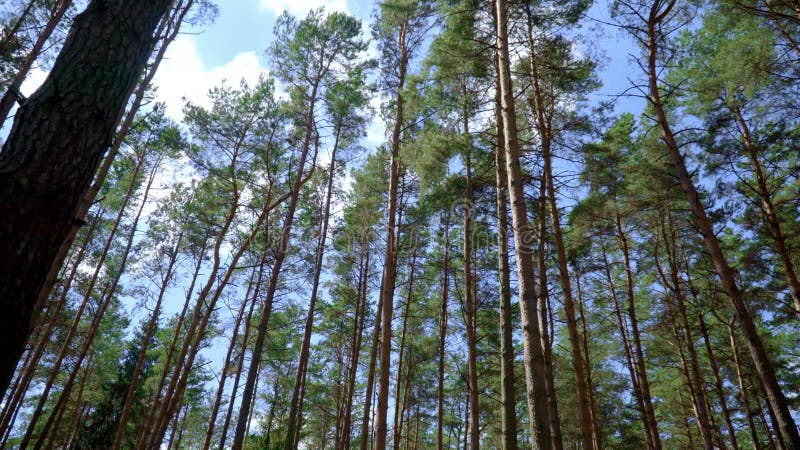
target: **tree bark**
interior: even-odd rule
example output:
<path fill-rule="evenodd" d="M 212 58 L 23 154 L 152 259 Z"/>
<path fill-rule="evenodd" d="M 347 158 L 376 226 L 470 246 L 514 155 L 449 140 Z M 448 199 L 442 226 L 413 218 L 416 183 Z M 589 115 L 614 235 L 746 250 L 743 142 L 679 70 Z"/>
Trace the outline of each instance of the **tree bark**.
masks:
<path fill-rule="evenodd" d="M 535 450 L 548 448 L 550 444 L 549 419 L 547 409 L 547 398 L 543 379 L 544 373 L 544 363 L 538 327 L 538 323 L 533 261 L 531 257 L 533 231 L 529 225 L 524 194 L 524 181 L 520 160 L 520 149 L 518 139 L 517 122 L 510 68 L 508 25 L 506 0 L 496 0 L 495 4 L 497 24 L 496 28 L 500 79 L 501 105 L 504 141 L 506 153 L 507 179 L 512 216 L 512 229 L 514 234 L 523 340 L 525 354 L 526 396 L 529 409 L 532 445 Z"/>
<path fill-rule="evenodd" d="M 393 303 L 397 273 L 397 257 L 399 244 L 397 240 L 397 229 L 398 191 L 400 176 L 400 141 L 404 118 L 404 99 L 402 93 L 404 88 L 409 59 L 409 54 L 406 45 L 406 35 L 409 26 L 407 18 L 401 25 L 398 35 L 398 49 L 400 56 L 398 63 L 399 76 L 395 101 L 395 117 L 390 144 L 389 188 L 387 210 L 386 245 L 380 300 L 382 305 L 380 361 L 377 406 L 377 415 L 375 425 L 375 450 L 386 450 L 388 430 L 387 425 L 388 403 L 391 363 Z"/>
<path fill-rule="evenodd" d="M 13 126 L 0 154 L 0 255 L 0 311 L 0 392 L 5 392 L 31 329 L 32 319 L 43 307 L 36 302 L 57 253 L 72 225 L 72 213 L 95 172 L 103 154 L 110 144 L 112 135 L 130 94 L 154 46 L 153 31 L 170 4 L 170 0 L 146 0 L 134 2 L 119 0 L 93 0 L 84 12 L 78 15 L 47 79 L 17 112 Z"/>
<path fill-rule="evenodd" d="M 495 67 L 498 73 L 496 81 L 495 111 L 497 124 L 497 139 L 495 151 L 496 181 L 496 208 L 498 235 L 498 265 L 499 281 L 501 350 L 501 398 L 502 408 L 501 431 L 501 443 L 503 450 L 518 450 L 517 435 L 516 396 L 514 368 L 515 356 L 513 340 L 513 333 L 511 296 L 510 269 L 508 249 L 508 191 L 503 130 L 499 73 L 497 66 L 498 61 L 495 57 Z"/>
<path fill-rule="evenodd" d="M 6 92 L 0 100 L 0 127 L 4 124 L 13 107 L 16 102 L 24 103 L 24 100 L 19 96 L 21 87 L 35 61 L 39 56 L 45 44 L 52 34 L 58 24 L 62 19 L 72 2 L 71 0 L 58 0 L 52 5 L 50 14 L 46 23 L 42 30 L 39 34 L 31 49 L 25 57 L 19 69 L 10 84 Z M 29 10 L 31 2 L 25 12 Z M 0 49 L 3 49 L 2 44 L 0 44 Z"/>

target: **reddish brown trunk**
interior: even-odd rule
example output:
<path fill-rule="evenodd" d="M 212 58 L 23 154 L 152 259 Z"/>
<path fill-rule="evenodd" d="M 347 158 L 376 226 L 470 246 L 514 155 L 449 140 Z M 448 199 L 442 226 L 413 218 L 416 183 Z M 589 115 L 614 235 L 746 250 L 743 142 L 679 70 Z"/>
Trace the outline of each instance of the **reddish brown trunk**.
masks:
<path fill-rule="evenodd" d="M 552 170 L 551 139 L 552 131 L 548 121 L 539 72 L 536 44 L 533 33 L 533 19 L 531 6 L 527 4 L 527 28 L 528 34 L 530 73 L 533 90 L 532 105 L 537 129 L 540 139 L 543 162 L 543 175 L 546 188 L 558 263 L 560 281 L 564 298 L 564 307 L 570 343 L 580 417 L 582 444 L 585 449 L 594 449 L 591 401 L 592 393 L 587 389 L 583 355 L 579 336 L 565 246 L 563 240 Z"/>

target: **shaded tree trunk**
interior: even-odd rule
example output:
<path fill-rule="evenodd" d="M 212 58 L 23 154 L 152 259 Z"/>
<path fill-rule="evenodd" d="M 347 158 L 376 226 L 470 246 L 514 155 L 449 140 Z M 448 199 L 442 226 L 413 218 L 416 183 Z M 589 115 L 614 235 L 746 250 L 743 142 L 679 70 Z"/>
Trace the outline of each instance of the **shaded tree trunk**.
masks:
<path fill-rule="evenodd" d="M 42 308 L 37 299 L 61 245 L 70 231 L 75 207 L 86 189 L 111 141 L 112 134 L 130 94 L 154 46 L 153 32 L 171 2 L 167 0 L 146 0 L 132 3 L 120 0 L 94 0 L 74 21 L 69 35 L 46 81 L 17 112 L 13 126 L 0 155 L 0 254 L 9 255 L 0 262 L 0 294 L 2 314 L 0 320 L 0 392 L 5 392 L 31 329 L 32 320 Z"/>

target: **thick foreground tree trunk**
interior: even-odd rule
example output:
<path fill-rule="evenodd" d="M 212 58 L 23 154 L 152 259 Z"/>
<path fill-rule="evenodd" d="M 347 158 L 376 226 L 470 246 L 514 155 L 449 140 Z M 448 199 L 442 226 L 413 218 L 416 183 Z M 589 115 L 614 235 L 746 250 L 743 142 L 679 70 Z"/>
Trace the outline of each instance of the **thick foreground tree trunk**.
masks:
<path fill-rule="evenodd" d="M 36 299 L 60 247 L 71 227 L 76 204 L 89 184 L 111 139 L 127 100 L 153 49 L 153 31 L 170 4 L 170 0 L 145 0 L 134 2 L 119 0 L 94 0 L 76 19 L 49 76 L 43 84 L 17 112 L 13 127 L 0 155 L 0 312 L 0 394 L 6 390 L 31 328 L 31 323 L 41 306 L 36 304 Z"/>

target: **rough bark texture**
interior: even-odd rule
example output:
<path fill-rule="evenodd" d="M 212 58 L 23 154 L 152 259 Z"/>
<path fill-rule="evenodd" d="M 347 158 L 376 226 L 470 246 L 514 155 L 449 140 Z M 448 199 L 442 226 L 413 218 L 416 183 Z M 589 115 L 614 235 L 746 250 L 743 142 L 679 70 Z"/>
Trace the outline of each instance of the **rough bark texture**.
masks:
<path fill-rule="evenodd" d="M 31 329 L 31 319 L 41 307 L 36 300 L 57 253 L 70 228 L 76 204 L 89 184 L 111 139 L 127 100 L 153 48 L 153 31 L 170 4 L 170 0 L 145 0 L 134 2 L 119 0 L 94 0 L 76 19 L 49 76 L 42 85 L 17 112 L 13 127 L 0 155 L 0 301 L 0 392 L 5 392 Z"/>
<path fill-rule="evenodd" d="M 522 321 L 525 362 L 526 395 L 530 416 L 532 445 L 533 449 L 548 448 L 550 444 L 549 421 L 546 406 L 546 393 L 544 384 L 543 369 L 544 363 L 538 327 L 533 259 L 530 257 L 533 231 L 529 224 L 524 195 L 524 179 L 522 173 L 515 108 L 510 70 L 509 43 L 506 0 L 496 0 L 497 40 L 501 95 L 501 103 L 509 193 L 512 216 L 512 228 L 515 240 L 515 251 L 518 275 L 519 298 Z"/>
<path fill-rule="evenodd" d="M 507 450 L 518 450 L 517 435 L 516 398 L 514 367 L 515 357 L 513 339 L 510 270 L 508 247 L 508 216 L 507 179 L 502 118 L 499 94 L 499 80 L 498 80 L 496 104 L 496 110 L 498 125 L 497 147 L 495 156 L 496 170 L 496 189 L 498 240 L 498 257 L 501 341 L 500 347 L 501 357 L 501 390 L 502 416 L 501 429 L 502 449 Z"/>

